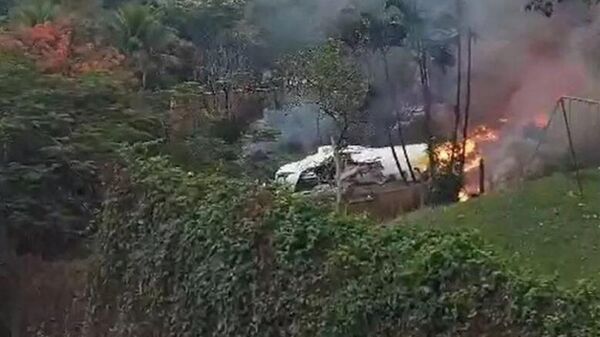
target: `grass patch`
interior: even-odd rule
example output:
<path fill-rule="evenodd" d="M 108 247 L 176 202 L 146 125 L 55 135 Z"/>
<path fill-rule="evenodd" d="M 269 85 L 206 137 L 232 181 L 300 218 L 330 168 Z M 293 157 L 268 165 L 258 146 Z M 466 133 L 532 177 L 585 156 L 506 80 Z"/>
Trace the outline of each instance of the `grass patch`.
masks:
<path fill-rule="evenodd" d="M 600 170 L 590 170 L 582 173 L 585 194 L 583 199 L 576 195 L 576 185 L 572 175 L 558 174 L 536 181 L 526 183 L 515 190 L 493 194 L 458 205 L 420 211 L 410 215 L 399 221 L 405 225 L 414 226 L 418 228 L 432 228 L 453 230 L 460 229 L 476 229 L 500 253 L 544 276 L 556 276 L 561 284 L 569 286 L 581 279 L 600 280 Z"/>

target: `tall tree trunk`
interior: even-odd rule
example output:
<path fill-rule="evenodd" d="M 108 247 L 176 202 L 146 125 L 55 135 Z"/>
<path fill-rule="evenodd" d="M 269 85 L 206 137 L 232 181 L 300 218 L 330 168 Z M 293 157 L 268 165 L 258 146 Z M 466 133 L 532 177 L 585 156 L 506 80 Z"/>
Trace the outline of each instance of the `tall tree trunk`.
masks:
<path fill-rule="evenodd" d="M 420 77 L 420 81 L 424 106 L 424 116 L 423 133 L 426 138 L 428 158 L 429 161 L 428 168 L 429 175 L 433 178 L 436 174 L 436 168 L 435 141 L 431 130 L 432 126 L 432 96 L 430 84 L 428 65 L 428 54 L 423 45 L 423 41 L 419 38 L 412 41 L 413 49 L 416 50 L 417 54 L 416 60 L 418 65 Z M 411 3 L 413 14 L 418 12 L 417 0 L 413 0 Z"/>
<path fill-rule="evenodd" d="M 466 159 L 466 147 L 468 136 L 470 116 L 471 96 L 471 90 L 472 68 L 472 45 L 473 41 L 472 31 L 469 27 L 468 33 L 467 62 L 467 83 L 466 94 L 465 111 L 464 115 L 465 117 L 463 129 L 463 134 L 462 151 L 460 160 L 460 172 L 463 173 L 465 163 Z"/>
<path fill-rule="evenodd" d="M 373 69 L 373 65 L 371 60 L 373 55 L 371 53 L 367 52 L 365 63 L 368 75 L 369 84 L 370 83 L 372 83 L 375 77 Z"/>
<path fill-rule="evenodd" d="M 336 142 L 332 136 L 331 141 L 333 149 L 333 154 L 335 169 L 335 179 L 336 201 L 336 212 L 340 213 L 342 205 L 342 183 L 341 179 L 342 173 L 342 163 L 340 150 L 340 141 Z"/>
<path fill-rule="evenodd" d="M 407 179 L 406 175 L 402 169 L 395 147 L 393 144 L 392 134 L 390 128 L 386 131 L 388 132 L 388 136 L 389 146 L 392 152 L 397 168 L 404 183 L 408 185 L 409 183 Z"/>
<path fill-rule="evenodd" d="M 427 59 L 428 57 L 427 53 L 424 49 L 421 42 L 419 42 L 419 52 L 418 61 L 420 73 L 420 77 L 422 92 L 424 103 L 424 111 L 425 117 L 424 128 L 423 130 L 427 140 L 429 163 L 429 171 L 431 176 L 435 175 L 436 167 L 435 149 L 434 138 L 431 130 L 432 118 L 432 95 L 430 85 L 428 65 Z"/>
<path fill-rule="evenodd" d="M 398 134 L 401 144 L 404 156 L 406 160 L 409 172 L 411 176 L 412 181 L 415 183 L 417 182 L 417 179 L 415 175 L 414 169 L 410 160 L 406 146 L 403 129 L 402 128 L 402 124 L 399 116 L 397 112 L 396 117 L 398 130 Z"/>
<path fill-rule="evenodd" d="M 462 0 L 456 0 L 456 10 L 458 21 L 457 51 L 457 73 L 456 96 L 456 104 L 454 108 L 454 125 L 452 137 L 452 147 L 450 164 L 449 168 L 450 172 L 454 172 L 454 166 L 456 158 L 458 155 L 457 151 L 463 152 L 458 146 L 458 137 L 460 126 L 461 103 L 462 95 L 462 66 L 463 62 L 462 53 L 462 37 L 463 33 L 462 24 Z"/>
<path fill-rule="evenodd" d="M 212 111 L 209 110 L 211 114 L 214 113 L 220 114 L 219 101 L 219 92 L 216 83 L 216 81 L 211 78 L 209 81 L 211 87 L 212 105 L 213 103 L 212 110 Z"/>
<path fill-rule="evenodd" d="M 317 111 L 316 120 L 316 130 L 318 142 L 318 146 L 321 146 L 322 144 L 322 140 L 320 122 L 320 111 L 321 110 Z"/>
<path fill-rule="evenodd" d="M 414 182 L 416 182 L 414 173 L 411 162 L 406 149 L 406 142 L 404 138 L 404 135 L 401 129 L 401 124 L 399 118 L 398 105 L 399 105 L 397 93 L 397 89 L 394 82 L 392 81 L 390 76 L 388 59 L 386 50 L 381 50 L 382 57 L 384 62 L 384 65 L 386 80 L 391 91 L 392 103 L 393 106 L 392 109 L 395 115 L 399 130 L 398 134 L 401 144 L 404 156 L 411 176 Z M 395 158 L 397 161 L 397 155 L 390 135 L 390 147 Z M 407 180 L 404 173 L 401 168 L 401 167 L 398 161 L 398 167 L 400 175 L 403 177 L 404 181 L 408 184 Z"/>
<path fill-rule="evenodd" d="M 230 108 L 230 103 L 229 105 L 230 99 L 230 93 L 227 84 L 223 87 L 224 98 L 225 102 L 225 110 L 228 121 L 233 119 L 232 116 Z"/>

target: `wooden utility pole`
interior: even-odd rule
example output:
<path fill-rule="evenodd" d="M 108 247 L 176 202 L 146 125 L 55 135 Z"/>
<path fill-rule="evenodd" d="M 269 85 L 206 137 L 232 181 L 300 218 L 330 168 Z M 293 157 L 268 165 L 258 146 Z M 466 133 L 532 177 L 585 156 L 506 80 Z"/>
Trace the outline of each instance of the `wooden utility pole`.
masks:
<path fill-rule="evenodd" d="M 449 170 L 454 173 L 454 164 L 459 152 L 463 152 L 458 148 L 458 136 L 460 127 L 461 117 L 460 119 L 462 104 L 461 106 L 462 92 L 462 71 L 463 61 L 462 55 L 463 51 L 462 44 L 463 27 L 462 25 L 463 9 L 462 0 L 456 0 L 456 12 L 458 24 L 458 34 L 456 38 L 457 50 L 457 67 L 456 96 L 456 100 L 454 108 L 454 125 L 452 137 L 452 144 L 450 164 Z"/>
<path fill-rule="evenodd" d="M 468 41 L 467 54 L 467 79 L 466 96 L 464 117 L 463 134 L 463 138 L 461 151 L 460 164 L 460 173 L 463 174 L 464 167 L 466 158 L 466 149 L 469 127 L 470 118 L 471 96 L 472 90 L 471 86 L 472 70 L 472 54 L 473 34 L 471 28 L 469 28 L 467 36 Z"/>
<path fill-rule="evenodd" d="M 425 117 L 424 128 L 424 132 L 427 138 L 427 142 L 429 163 L 429 170 L 431 177 L 435 176 L 436 164 L 435 166 L 434 143 L 434 139 L 431 128 L 432 124 L 432 94 L 430 84 L 428 60 L 427 62 L 428 55 L 421 42 L 419 42 L 419 55 L 418 60 L 420 75 L 420 79 L 424 103 L 424 111 Z"/>
<path fill-rule="evenodd" d="M 479 194 L 481 195 L 485 194 L 485 162 L 483 158 L 481 158 L 479 164 Z"/>

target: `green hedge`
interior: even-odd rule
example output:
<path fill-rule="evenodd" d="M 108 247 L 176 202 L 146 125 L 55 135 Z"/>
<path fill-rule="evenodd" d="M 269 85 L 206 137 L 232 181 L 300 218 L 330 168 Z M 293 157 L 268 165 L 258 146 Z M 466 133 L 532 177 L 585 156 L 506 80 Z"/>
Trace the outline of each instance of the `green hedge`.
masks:
<path fill-rule="evenodd" d="M 221 177 L 188 173 L 172 166 L 167 158 L 130 155 L 112 187 L 98 226 L 99 259 L 91 288 L 97 329 L 110 327 L 130 335 L 219 336 L 544 336 L 600 336 L 600 303 L 597 291 L 585 285 L 574 291 L 561 290 L 552 283 L 521 278 L 512 273 L 473 235 L 461 233 L 415 232 L 399 228 L 378 228 L 365 219 L 335 216 L 302 200 L 268 187 L 260 187 Z"/>

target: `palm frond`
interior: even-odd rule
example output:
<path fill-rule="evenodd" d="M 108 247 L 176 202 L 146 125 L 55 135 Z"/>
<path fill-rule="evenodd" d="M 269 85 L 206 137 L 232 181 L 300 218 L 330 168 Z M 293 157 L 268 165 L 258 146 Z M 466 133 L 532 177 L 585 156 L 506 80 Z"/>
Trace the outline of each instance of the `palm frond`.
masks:
<path fill-rule="evenodd" d="M 12 16 L 13 21 L 20 25 L 30 27 L 40 24 L 53 21 L 56 17 L 58 13 L 59 7 L 53 0 L 32 0 L 30 1 L 26 1 L 14 9 Z"/>
<path fill-rule="evenodd" d="M 123 51 L 130 54 L 142 50 L 149 51 L 165 49 L 169 43 L 174 40 L 176 34 L 171 30 L 163 25 L 160 21 L 157 14 L 150 7 L 138 4 L 127 4 L 119 9 L 116 13 L 111 27 L 117 38 L 119 48 Z"/>

